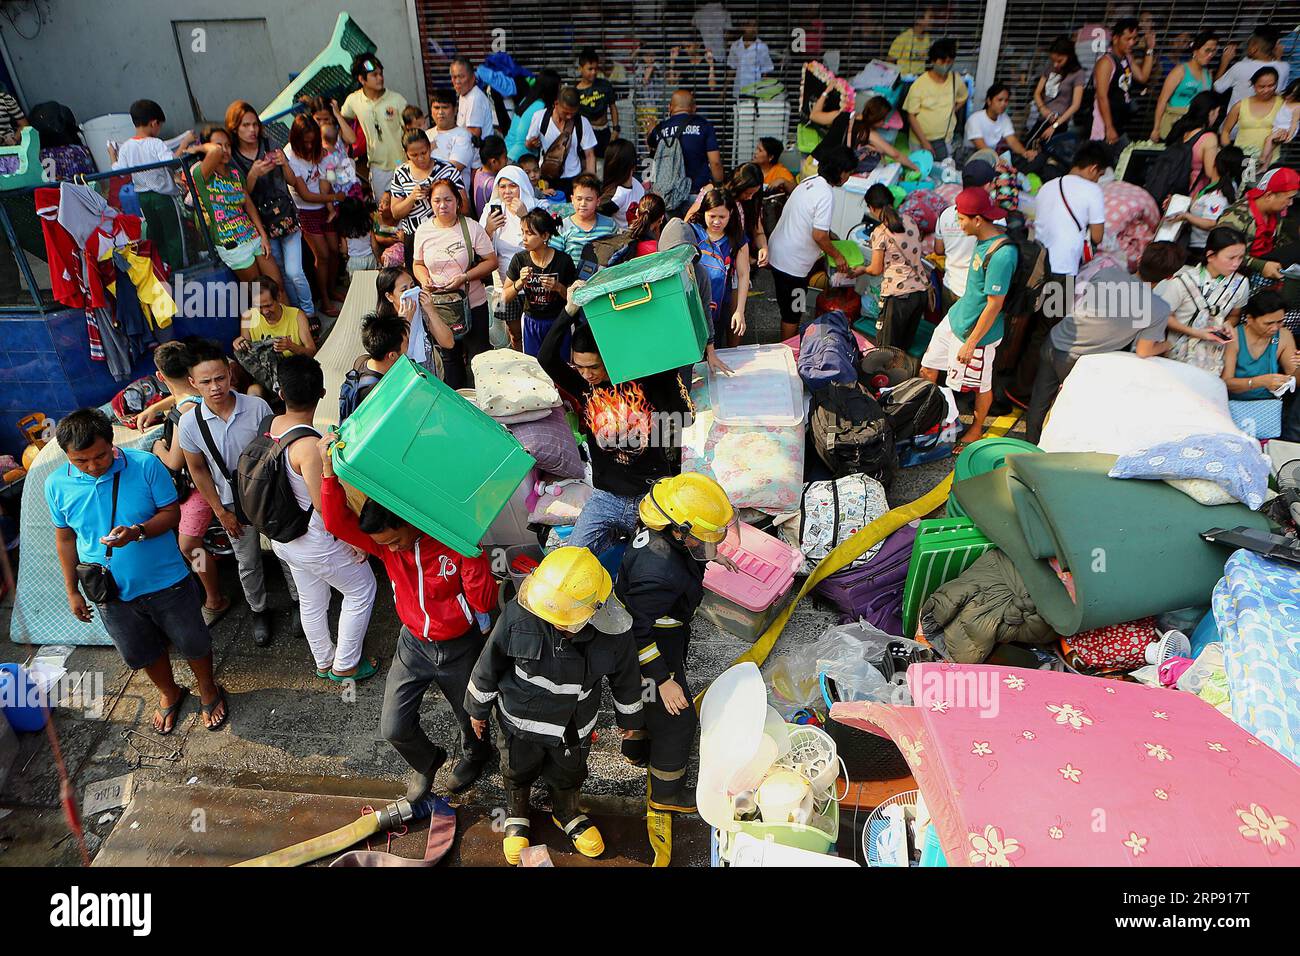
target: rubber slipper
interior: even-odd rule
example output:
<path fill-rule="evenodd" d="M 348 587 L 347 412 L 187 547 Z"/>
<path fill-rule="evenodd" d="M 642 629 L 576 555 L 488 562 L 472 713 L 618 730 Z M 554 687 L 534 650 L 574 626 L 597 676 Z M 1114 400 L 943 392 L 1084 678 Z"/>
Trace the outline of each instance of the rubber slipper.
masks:
<path fill-rule="evenodd" d="M 201 711 L 204 716 L 210 717 L 214 709 L 220 704 L 224 704 L 223 716 L 217 723 L 209 725 L 205 723 L 205 728 L 209 731 L 215 731 L 224 726 L 228 719 L 230 714 L 230 709 L 224 687 L 218 686 L 218 695 L 216 700 L 209 704 L 201 704 Z"/>
<path fill-rule="evenodd" d="M 205 605 L 201 608 L 203 618 L 206 624 L 210 627 L 220 620 L 229 610 L 232 605 L 232 601 L 228 598 L 226 598 L 223 605 L 215 609 L 209 608 Z"/>
<path fill-rule="evenodd" d="M 169 707 L 163 708 L 160 703 L 156 708 L 156 713 L 162 717 L 163 729 L 153 728 L 159 736 L 167 736 L 174 731 L 178 718 L 179 711 L 189 696 L 189 689 L 182 687 L 180 695 L 176 703 Z M 166 726 L 167 717 L 173 717 L 171 728 Z"/>
<path fill-rule="evenodd" d="M 318 671 L 318 676 L 322 676 L 334 682 L 341 683 L 351 680 L 359 682 L 374 676 L 378 671 L 377 662 L 371 658 L 364 658 L 353 673 L 346 675 L 339 675 L 331 670 L 323 673 Z"/>

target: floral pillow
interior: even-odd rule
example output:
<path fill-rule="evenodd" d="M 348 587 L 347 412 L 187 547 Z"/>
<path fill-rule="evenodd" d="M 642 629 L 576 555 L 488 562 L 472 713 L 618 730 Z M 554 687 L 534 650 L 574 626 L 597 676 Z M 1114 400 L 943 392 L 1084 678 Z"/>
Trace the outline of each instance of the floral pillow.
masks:
<path fill-rule="evenodd" d="M 1238 501 L 1257 511 L 1265 499 L 1270 471 L 1269 460 L 1261 451 L 1258 442 L 1243 435 L 1207 434 L 1192 436 L 1159 444 L 1120 457 L 1109 472 L 1110 477 L 1160 480 L 1203 479 L 1216 484 Z"/>

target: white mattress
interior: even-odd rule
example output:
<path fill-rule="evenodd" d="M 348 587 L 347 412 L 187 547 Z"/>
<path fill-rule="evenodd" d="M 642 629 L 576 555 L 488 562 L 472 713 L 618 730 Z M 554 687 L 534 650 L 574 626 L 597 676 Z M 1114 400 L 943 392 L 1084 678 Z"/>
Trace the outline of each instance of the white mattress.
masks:
<path fill-rule="evenodd" d="M 1119 352 L 1082 357 L 1064 382 L 1042 434 L 1039 446 L 1047 452 L 1095 452 L 1125 455 L 1161 442 L 1202 434 L 1241 434 L 1228 413 L 1226 386 L 1221 379 L 1194 366 L 1162 358 L 1140 358 L 1135 353 Z"/>

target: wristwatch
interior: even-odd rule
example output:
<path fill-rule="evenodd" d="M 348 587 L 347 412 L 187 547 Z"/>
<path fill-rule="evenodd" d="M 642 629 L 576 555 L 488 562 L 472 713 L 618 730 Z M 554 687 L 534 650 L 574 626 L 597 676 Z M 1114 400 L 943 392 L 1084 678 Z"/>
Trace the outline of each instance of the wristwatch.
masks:
<path fill-rule="evenodd" d="M 143 525 L 138 523 L 130 526 L 137 536 L 135 539 L 137 541 L 144 540 L 146 535 L 145 530 Z"/>

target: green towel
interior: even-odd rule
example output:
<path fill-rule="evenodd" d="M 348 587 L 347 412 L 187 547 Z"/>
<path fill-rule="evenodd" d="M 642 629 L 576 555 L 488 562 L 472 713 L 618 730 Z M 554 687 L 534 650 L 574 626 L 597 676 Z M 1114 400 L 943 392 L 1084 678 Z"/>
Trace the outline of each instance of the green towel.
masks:
<path fill-rule="evenodd" d="M 1215 527 L 1268 529 L 1267 519 L 1240 504 L 1206 507 L 1161 481 L 1108 478 L 1117 456 L 1094 453 L 1048 453 L 1011 456 L 1003 468 L 954 483 L 953 494 L 975 525 L 1013 560 L 1042 616 L 1062 636 L 1207 602 L 1231 551 L 1202 541 L 1198 533 Z M 1077 604 L 1047 560 L 1054 555 L 1072 574 Z"/>

